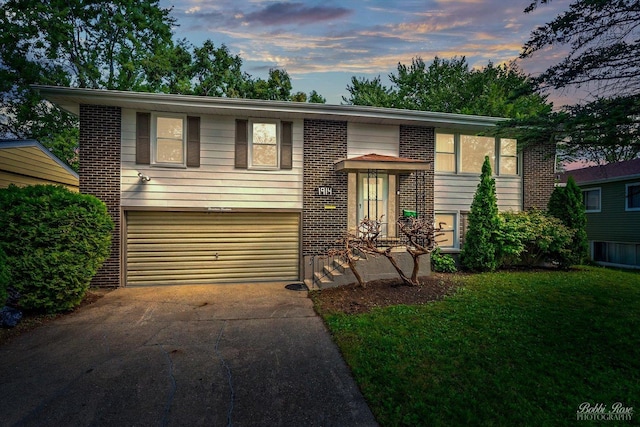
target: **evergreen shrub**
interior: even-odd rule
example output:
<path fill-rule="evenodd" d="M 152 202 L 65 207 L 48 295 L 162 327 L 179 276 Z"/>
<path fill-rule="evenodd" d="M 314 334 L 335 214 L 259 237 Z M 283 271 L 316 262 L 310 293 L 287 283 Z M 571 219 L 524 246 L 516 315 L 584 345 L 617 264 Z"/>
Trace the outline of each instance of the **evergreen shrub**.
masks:
<path fill-rule="evenodd" d="M 480 179 L 468 216 L 468 228 L 460 256 L 462 265 L 466 268 L 473 271 L 495 271 L 499 266 L 497 241 L 500 228 L 500 223 L 498 212 L 495 180 L 492 177 L 492 171 L 489 157 L 486 156 L 484 162 Z"/>
<path fill-rule="evenodd" d="M 68 310 L 78 305 L 86 294 L 92 278 L 109 255 L 113 223 L 103 202 L 93 196 L 72 192 L 61 186 L 41 185 L 20 188 L 12 185 L 5 189 L 0 189 L 0 231 L 0 248 L 6 253 L 11 275 L 11 287 L 19 293 L 19 308 L 26 310 L 35 310 L 53 313 Z"/>

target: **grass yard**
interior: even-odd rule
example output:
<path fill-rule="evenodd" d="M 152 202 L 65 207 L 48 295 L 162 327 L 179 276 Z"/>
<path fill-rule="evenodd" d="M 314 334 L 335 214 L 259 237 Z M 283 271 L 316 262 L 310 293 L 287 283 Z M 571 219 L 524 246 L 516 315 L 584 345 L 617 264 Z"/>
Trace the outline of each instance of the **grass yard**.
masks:
<path fill-rule="evenodd" d="M 508 272 L 455 276 L 462 286 L 455 294 L 442 300 L 415 306 L 401 305 L 375 309 L 365 314 L 345 314 L 322 310 L 322 298 L 315 298 L 316 308 L 323 316 L 381 426 L 452 426 L 456 425 L 537 426 L 576 425 L 578 407 L 585 402 L 605 405 L 607 413 L 617 401 L 640 412 L 640 274 L 593 267 L 585 267 L 572 271 Z M 634 413 L 629 421 L 606 421 L 595 425 L 640 425 L 640 413 Z"/>

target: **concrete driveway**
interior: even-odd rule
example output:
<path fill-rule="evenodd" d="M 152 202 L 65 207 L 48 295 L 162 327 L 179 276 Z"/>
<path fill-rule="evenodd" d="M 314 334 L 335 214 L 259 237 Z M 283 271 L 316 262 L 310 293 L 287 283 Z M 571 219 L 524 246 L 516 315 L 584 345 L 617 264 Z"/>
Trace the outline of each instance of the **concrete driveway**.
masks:
<path fill-rule="evenodd" d="M 186 286 L 116 289 L 94 304 L 14 339 L 0 347 L 0 424 L 27 426 L 300 426 L 371 426 L 377 424 L 320 318 L 316 316 L 306 292 L 287 290 L 283 284 L 253 284 L 245 285 Z"/>

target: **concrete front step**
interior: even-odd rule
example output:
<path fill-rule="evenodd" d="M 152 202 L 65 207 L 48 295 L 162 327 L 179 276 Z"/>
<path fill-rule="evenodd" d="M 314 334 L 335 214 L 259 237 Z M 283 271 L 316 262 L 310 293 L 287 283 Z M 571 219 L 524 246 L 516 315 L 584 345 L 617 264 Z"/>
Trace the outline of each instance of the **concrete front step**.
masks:
<path fill-rule="evenodd" d="M 313 284 L 312 288 L 319 289 L 335 287 L 349 284 L 357 281 L 353 273 L 346 262 L 336 259 L 330 265 L 324 266 L 323 272 L 315 272 L 313 278 Z M 369 256 L 367 259 L 363 258 L 356 261 L 356 267 L 365 282 L 380 279 L 397 278 L 398 274 L 387 259 L 383 256 Z M 404 272 L 409 275 L 413 267 L 413 259 L 407 252 L 403 251 L 394 252 L 394 257 Z M 431 272 L 430 259 L 430 255 L 424 255 L 420 257 L 420 275 L 429 275 Z"/>

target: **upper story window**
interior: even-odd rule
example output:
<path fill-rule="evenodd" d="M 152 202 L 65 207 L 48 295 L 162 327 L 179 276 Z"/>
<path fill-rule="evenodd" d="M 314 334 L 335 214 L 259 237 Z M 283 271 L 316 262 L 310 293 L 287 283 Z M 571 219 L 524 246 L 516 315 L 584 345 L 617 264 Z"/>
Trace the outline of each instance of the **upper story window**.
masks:
<path fill-rule="evenodd" d="M 628 211 L 640 211 L 640 183 L 626 184 L 626 204 L 625 209 Z"/>
<path fill-rule="evenodd" d="M 499 175 L 517 175 L 518 173 L 517 139 L 508 139 L 504 138 L 499 140 L 500 142 L 500 153 L 499 162 L 500 168 Z"/>
<path fill-rule="evenodd" d="M 495 153 L 496 139 L 492 137 L 487 137 L 467 135 L 460 135 L 460 171 L 464 173 L 480 173 L 486 156 L 490 159 L 492 170 L 496 173 L 495 162 Z"/>
<path fill-rule="evenodd" d="M 485 157 L 489 157 L 494 175 L 515 176 L 519 174 L 519 157 L 517 151 L 517 140 L 511 139 L 469 135 L 454 133 L 436 133 L 435 172 L 480 174 Z"/>
<path fill-rule="evenodd" d="M 449 172 L 456 172 L 455 138 L 453 134 L 442 134 L 438 133 L 436 136 L 436 145 L 435 168 L 436 171 Z"/>
<path fill-rule="evenodd" d="M 591 189 L 586 189 L 582 191 L 583 199 L 583 203 L 585 207 L 585 211 L 589 213 L 601 212 L 601 188 L 593 188 Z"/>
<path fill-rule="evenodd" d="M 152 165 L 162 167 L 200 167 L 200 117 L 163 113 L 136 112 L 135 159 L 136 164 Z"/>
<path fill-rule="evenodd" d="M 293 169 L 293 122 L 274 120 L 255 119 L 251 120 L 245 119 L 236 119 L 235 136 L 235 153 L 234 166 L 238 169 L 272 170 L 271 169 L 289 170 Z"/>
<path fill-rule="evenodd" d="M 279 122 L 254 121 L 251 122 L 249 139 L 250 143 L 250 166 L 256 168 L 278 168 L 279 164 L 279 157 L 278 153 L 279 143 Z"/>
<path fill-rule="evenodd" d="M 181 116 L 175 116 L 155 115 L 152 123 L 154 128 L 152 144 L 153 164 L 184 166 L 185 162 L 186 141 L 185 134 L 185 117 Z"/>

